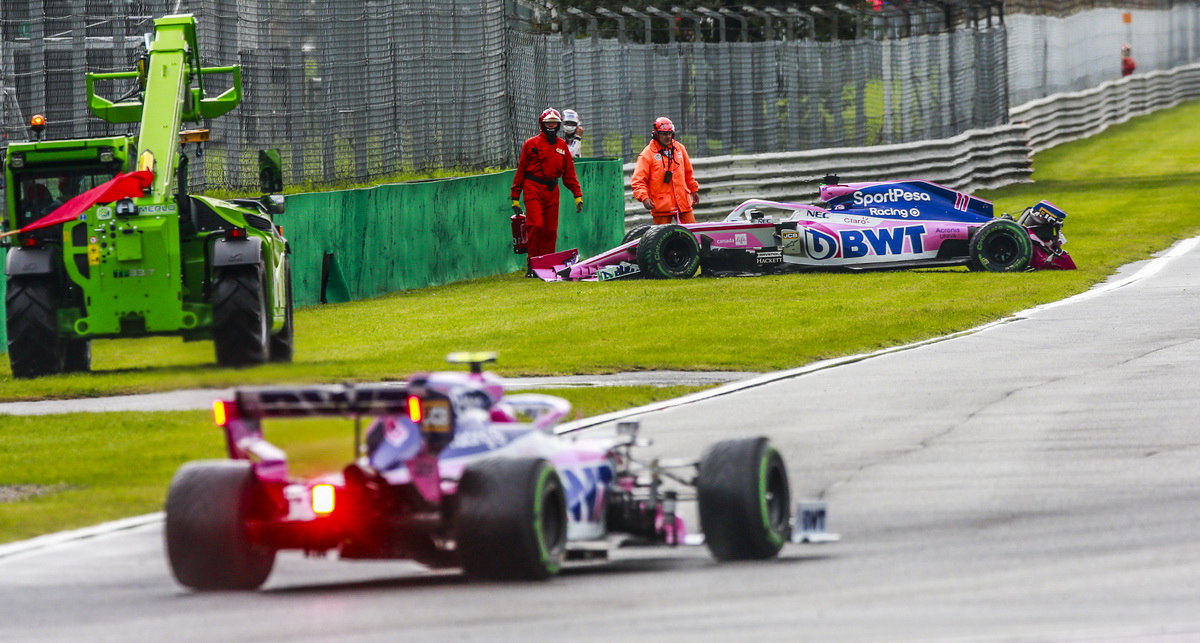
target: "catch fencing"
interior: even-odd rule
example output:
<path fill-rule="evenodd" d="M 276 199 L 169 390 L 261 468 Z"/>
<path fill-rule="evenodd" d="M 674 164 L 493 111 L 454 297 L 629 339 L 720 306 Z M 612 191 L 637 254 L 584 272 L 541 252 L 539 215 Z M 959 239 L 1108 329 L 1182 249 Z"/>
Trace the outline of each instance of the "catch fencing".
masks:
<path fill-rule="evenodd" d="M 918 4 L 903 24 L 890 22 L 894 16 L 861 16 L 857 27 L 799 20 L 749 25 L 735 41 L 727 41 L 726 14 L 696 18 L 692 28 L 673 30 L 667 42 L 631 39 L 632 22 L 616 32 L 562 17 L 522 20 L 506 0 L 414 0 L 402 3 L 335 0 L 283 3 L 266 0 L 138 0 L 117 3 L 88 0 L 33 0 L 0 4 L 0 130 L 6 138 L 26 138 L 25 121 L 32 113 L 46 113 L 52 139 L 126 133 L 128 126 L 107 124 L 87 114 L 83 74 L 130 69 L 154 17 L 180 10 L 196 13 L 204 65 L 242 65 L 245 95 L 241 107 L 207 124 L 213 135 L 200 156 L 190 149 L 192 184 L 198 190 L 258 191 L 257 150 L 271 148 L 282 151 L 286 185 L 321 189 L 396 180 L 442 168 L 477 169 L 513 166 L 520 141 L 536 132 L 536 115 L 548 105 L 581 111 L 586 126 L 585 151 L 589 156 L 631 158 L 645 145 L 649 123 L 660 114 L 673 117 L 694 156 L 762 153 L 935 139 L 1006 122 L 1005 31 L 998 14 L 970 21 Z M 98 91 L 111 98 L 127 93 L 128 83 L 98 82 Z M 217 76 L 208 92 L 223 91 Z"/>
<path fill-rule="evenodd" d="M 548 104 L 580 111 L 586 130 L 583 147 L 585 155 L 633 159 L 648 142 L 650 125 L 657 116 L 670 116 L 693 157 L 874 145 L 943 138 L 968 130 L 998 125 L 1006 122 L 1007 100 L 1004 80 L 1005 30 L 998 20 L 991 24 L 883 40 L 867 38 L 824 41 L 804 39 L 751 42 L 716 42 L 634 43 L 611 38 L 537 35 L 515 32 L 519 54 L 512 57 L 511 74 L 517 86 L 541 86 L 537 93 L 514 92 L 516 121 L 532 133 L 537 113 Z M 557 60 L 562 73 L 545 77 L 546 60 Z"/>
<path fill-rule="evenodd" d="M 1167 71 L 1157 71 L 1105 82 L 1096 87 L 1077 92 L 1068 92 L 1029 102 L 1012 110 L 1012 120 L 1028 126 L 1028 143 L 1031 150 L 1036 153 L 1064 143 L 1098 134 L 1113 125 L 1125 122 L 1134 117 L 1173 107 L 1184 101 L 1200 98 L 1200 62 Z"/>
<path fill-rule="evenodd" d="M 1010 105 L 1015 108 L 1030 101 L 1065 92 L 1081 91 L 1120 77 L 1121 45 L 1129 44 L 1139 73 L 1171 69 L 1197 61 L 1200 53 L 1200 3 L 1181 3 L 1146 9 L 1099 8 L 1067 15 L 1010 14 L 1005 19 L 1008 35 L 1008 80 Z"/>

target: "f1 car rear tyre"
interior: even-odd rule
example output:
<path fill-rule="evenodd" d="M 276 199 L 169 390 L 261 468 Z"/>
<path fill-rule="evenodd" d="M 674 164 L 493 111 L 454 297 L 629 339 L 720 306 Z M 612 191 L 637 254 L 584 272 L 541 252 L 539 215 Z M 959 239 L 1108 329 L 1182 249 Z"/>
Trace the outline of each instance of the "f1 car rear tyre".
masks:
<path fill-rule="evenodd" d="M 463 474 L 458 488 L 457 543 L 465 573 L 472 578 L 506 580 L 535 580 L 548 578 L 558 573 L 564 557 L 567 539 L 567 516 L 565 491 L 557 472 L 549 462 L 540 458 L 489 458 L 471 464 Z"/>
<path fill-rule="evenodd" d="M 217 363 L 222 366 L 247 366 L 263 364 L 267 361 L 269 353 L 270 316 L 267 301 L 263 270 L 260 266 L 233 266 L 219 269 L 215 273 L 212 291 L 213 315 L 213 333 Z"/>
<path fill-rule="evenodd" d="M 247 533 L 246 518 L 253 513 L 259 492 L 249 462 L 229 460 L 190 462 L 179 469 L 170 485 L 166 505 L 165 538 L 168 557 L 173 574 L 182 585 L 199 590 L 249 590 L 258 588 L 265 582 L 273 567 L 276 552 L 270 547 L 252 542 Z"/>
<path fill-rule="evenodd" d="M 293 361 L 294 327 L 293 320 L 294 314 L 292 277 L 290 266 L 290 260 L 285 267 L 285 289 L 286 305 L 285 324 L 279 333 L 271 336 L 269 346 L 269 361 L 288 363 Z"/>
<path fill-rule="evenodd" d="M 654 225 L 645 233 L 637 247 L 637 262 L 641 273 L 647 277 L 659 279 L 679 279 L 690 278 L 695 274 L 700 262 L 701 246 L 695 235 L 684 226 L 678 224 Z"/>
<path fill-rule="evenodd" d="M 12 373 L 17 378 L 30 378 L 61 373 L 65 367 L 66 344 L 57 331 L 58 296 L 53 280 L 45 276 L 9 277 L 7 284 L 6 300 L 7 322 L 7 343 Z"/>
<path fill-rule="evenodd" d="M 653 227 L 653 224 L 640 224 L 627 231 L 623 238 L 621 243 L 622 245 L 636 239 L 640 239 L 647 231 Z"/>
<path fill-rule="evenodd" d="M 64 372 L 70 373 L 79 372 L 90 372 L 91 360 L 90 340 L 73 340 L 65 342 L 65 347 Z"/>
<path fill-rule="evenodd" d="M 969 242 L 968 268 L 975 271 L 1008 272 L 1019 272 L 1027 270 L 1033 255 L 1032 245 L 1028 233 L 1024 227 L 1009 219 L 995 219 L 976 229 Z"/>
<path fill-rule="evenodd" d="M 767 559 L 776 556 L 788 538 L 790 519 L 790 494 L 786 469 L 782 458 L 764 436 L 721 441 L 711 446 L 701 458 L 697 481 L 698 501 L 701 526 L 709 550 L 719 560 Z"/>

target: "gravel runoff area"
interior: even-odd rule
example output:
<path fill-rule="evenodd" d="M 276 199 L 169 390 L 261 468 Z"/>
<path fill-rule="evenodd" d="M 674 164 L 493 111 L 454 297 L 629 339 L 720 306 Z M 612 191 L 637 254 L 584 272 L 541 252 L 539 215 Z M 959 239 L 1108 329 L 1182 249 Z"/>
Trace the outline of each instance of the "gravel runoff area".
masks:
<path fill-rule="evenodd" d="M 184 390 L 160 393 L 109 397 L 0 403 L 0 414 L 17 415 L 39 415 L 84 412 L 201 410 L 210 408 L 215 399 L 229 396 L 232 389 L 204 389 L 200 390 Z M 717 385 L 749 379 L 762 374 L 751 372 L 640 371 L 607 375 L 591 375 L 547 377 L 505 378 L 505 387 L 509 390 L 606 386 L 692 386 Z"/>
<path fill-rule="evenodd" d="M 14 502 L 61 491 L 67 488 L 66 484 L 48 485 L 17 484 L 13 485 L 0 485 L 0 503 Z"/>

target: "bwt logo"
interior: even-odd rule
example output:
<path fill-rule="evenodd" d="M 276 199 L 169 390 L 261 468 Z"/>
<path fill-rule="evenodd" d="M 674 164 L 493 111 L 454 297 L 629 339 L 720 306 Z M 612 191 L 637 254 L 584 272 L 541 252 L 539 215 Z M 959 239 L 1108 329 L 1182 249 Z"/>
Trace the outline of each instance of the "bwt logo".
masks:
<path fill-rule="evenodd" d="M 919 254 L 924 253 L 923 238 L 926 231 L 925 226 L 907 226 L 894 228 L 851 230 L 840 230 L 837 236 L 809 228 L 805 230 L 807 252 L 811 258 L 818 261 L 832 259 L 839 256 L 845 259 L 859 258 L 873 255 L 878 256 L 904 254 L 907 239 L 910 253 Z"/>
<path fill-rule="evenodd" d="M 891 188 L 886 191 L 878 193 L 864 193 L 861 191 L 856 191 L 853 195 L 853 203 L 857 206 L 864 206 L 879 203 L 885 203 L 894 202 L 902 200 L 907 201 L 931 201 L 930 194 L 919 192 L 911 192 L 898 188 Z"/>

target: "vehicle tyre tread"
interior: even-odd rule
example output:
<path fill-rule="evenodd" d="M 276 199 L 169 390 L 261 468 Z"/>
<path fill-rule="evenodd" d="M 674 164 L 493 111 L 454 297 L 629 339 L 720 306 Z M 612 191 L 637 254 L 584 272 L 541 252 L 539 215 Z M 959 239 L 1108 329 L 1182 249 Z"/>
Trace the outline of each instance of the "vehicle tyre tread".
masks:
<path fill-rule="evenodd" d="M 970 237 L 968 267 L 973 271 L 1008 272 L 1022 272 L 1029 268 L 1033 252 L 1028 232 L 1024 227 L 1012 220 L 997 218 L 976 229 Z M 1010 260 L 1002 261 L 992 255 L 992 248 L 998 238 L 1002 240 L 1005 236 L 1010 240 L 1015 252 Z"/>
<path fill-rule="evenodd" d="M 658 279 L 683 279 L 692 277 L 699 267 L 701 250 L 700 243 L 694 234 L 681 224 L 653 225 L 642 237 L 636 249 L 636 257 L 640 272 L 647 277 Z M 671 254 L 675 253 L 673 262 Z"/>
<path fill-rule="evenodd" d="M 706 544 L 718 560 L 746 560 L 771 558 L 777 555 L 787 538 L 790 514 L 790 496 L 783 459 L 764 436 L 726 440 L 713 444 L 703 455 L 700 462 L 697 486 L 700 521 Z M 773 489 L 773 498 L 768 501 L 766 494 Z"/>
<path fill-rule="evenodd" d="M 175 577 L 182 585 L 199 590 L 249 590 L 258 588 L 265 582 L 273 567 L 276 553 L 272 548 L 251 542 L 246 529 L 246 521 L 255 503 L 256 482 L 249 462 L 230 460 L 189 462 L 179 469 L 170 485 L 166 505 L 165 540 L 169 563 Z"/>
<path fill-rule="evenodd" d="M 644 236 L 647 231 L 653 227 L 653 224 L 639 224 L 627 231 L 622 239 L 621 244 L 622 245 L 636 239 L 639 239 Z"/>
<path fill-rule="evenodd" d="M 214 278 L 212 302 L 213 306 L 213 333 L 216 356 L 219 365 L 237 367 L 263 364 L 268 360 L 270 327 L 261 267 L 257 266 L 235 266 L 218 269 Z"/>
<path fill-rule="evenodd" d="M 457 543 L 464 571 L 471 578 L 503 580 L 541 580 L 557 574 L 565 554 L 567 521 L 565 491 L 557 472 L 549 462 L 540 458 L 501 458 L 484 459 L 471 464 L 461 478 L 458 490 L 458 510 L 456 518 Z"/>
<path fill-rule="evenodd" d="M 289 363 L 293 361 L 294 343 L 294 311 L 292 277 L 289 261 L 285 269 L 285 291 L 286 303 L 285 324 L 279 333 L 271 335 L 269 349 L 269 358 L 271 362 Z"/>
<path fill-rule="evenodd" d="M 64 341 L 57 334 L 57 315 L 58 301 L 52 280 L 46 277 L 12 277 L 7 280 L 6 299 L 7 344 L 12 374 L 17 378 L 30 378 L 61 373 L 65 367 L 65 352 Z"/>

